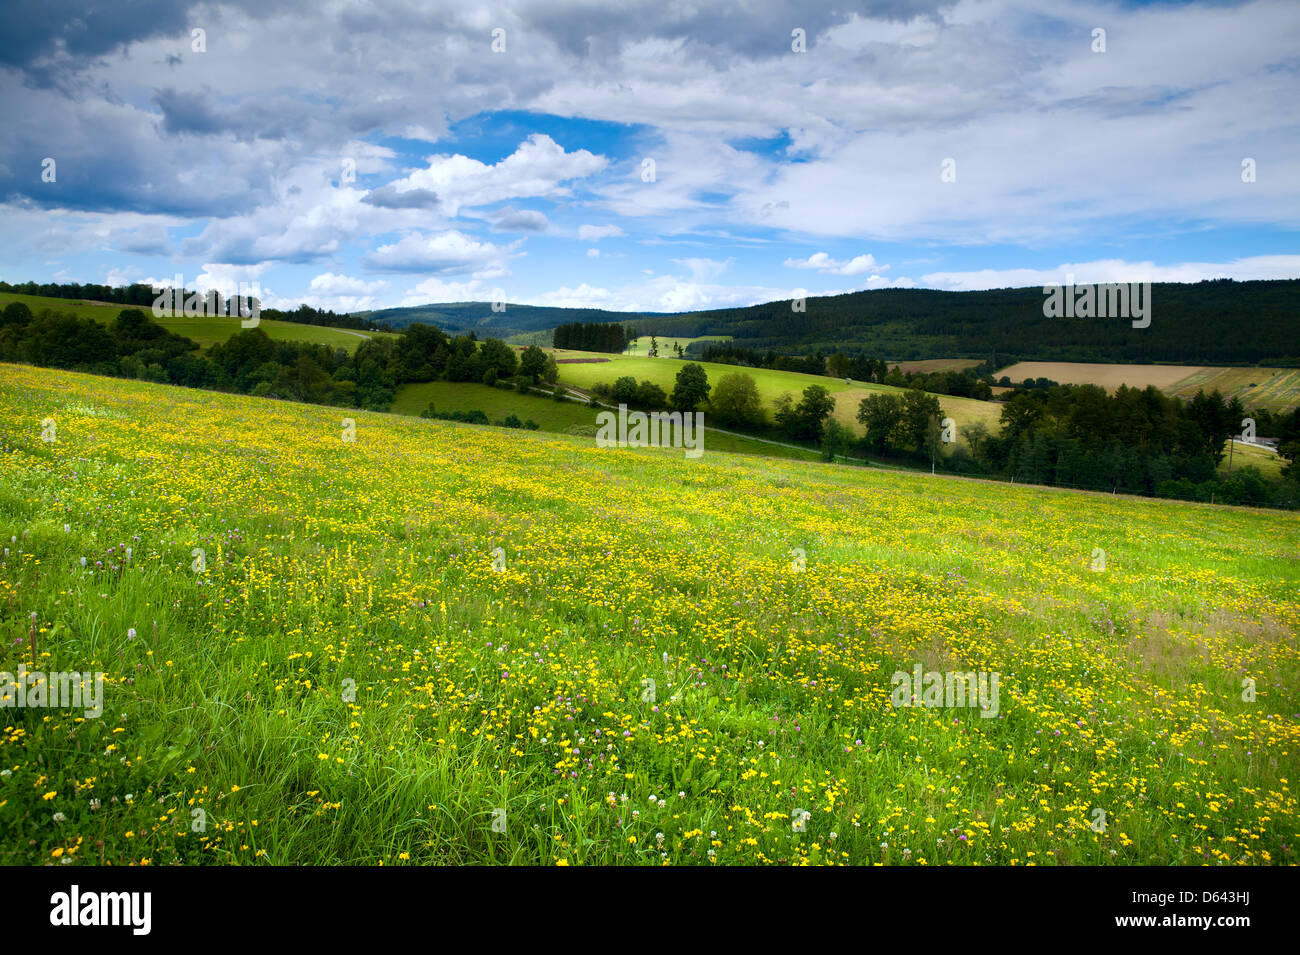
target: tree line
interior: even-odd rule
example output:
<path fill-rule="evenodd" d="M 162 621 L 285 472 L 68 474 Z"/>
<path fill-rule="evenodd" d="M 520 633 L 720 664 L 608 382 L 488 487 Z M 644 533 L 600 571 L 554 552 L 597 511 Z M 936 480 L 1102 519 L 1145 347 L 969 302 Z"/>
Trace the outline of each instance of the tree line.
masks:
<path fill-rule="evenodd" d="M 501 384 L 509 382 L 524 390 L 542 381 L 553 382 L 559 377 L 554 359 L 533 345 L 519 353 L 498 338 L 479 342 L 473 333 L 449 337 L 435 327 L 415 324 L 396 336 L 365 339 L 351 355 L 341 347 L 271 339 L 261 327 L 239 330 L 204 354 L 197 343 L 166 329 L 141 308 L 123 309 L 110 324 L 47 308 L 34 315 L 25 303 L 13 302 L 0 311 L 0 361 L 11 361 L 170 384 L 381 411 L 389 410 L 400 384 L 440 379 Z"/>
<path fill-rule="evenodd" d="M 1190 283 L 1153 283 L 1151 287 L 1151 325 L 1136 329 L 1124 318 L 1052 318 L 1044 315 L 1044 295 L 1040 287 L 953 292 L 923 289 L 882 289 L 806 299 L 800 312 L 787 300 L 747 307 L 665 316 L 643 316 L 639 323 L 643 333 L 682 337 L 731 336 L 735 345 L 763 351 L 770 349 L 829 353 L 833 348 L 892 356 L 903 361 L 940 355 L 980 357 L 994 351 L 1027 359 L 1147 363 L 1300 365 L 1300 343 L 1295 334 L 1295 315 L 1300 306 L 1300 280 L 1237 281 L 1221 279 Z"/>
<path fill-rule="evenodd" d="M 30 282 L 15 284 L 0 281 L 0 292 L 55 298 L 101 302 L 151 309 L 158 296 L 149 284 L 134 283 L 125 286 L 67 283 L 58 284 Z M 301 304 L 294 310 L 261 309 L 259 318 L 320 326 L 374 331 L 382 330 L 386 327 L 365 317 L 319 309 L 305 304 Z M 196 295 L 205 300 L 212 295 L 182 288 L 177 290 L 183 303 Z M 260 306 L 260 300 L 253 298 L 253 302 Z"/>
<path fill-rule="evenodd" d="M 1218 474 L 1230 437 L 1241 434 L 1247 412 L 1237 399 L 1201 392 L 1188 401 L 1166 395 L 1152 386 L 1142 389 L 1122 387 L 1112 394 L 1095 384 L 1016 389 L 1002 406 L 998 434 L 981 423 L 945 417 L 939 398 L 914 384 L 901 392 L 875 392 L 860 400 L 856 415 L 861 435 L 834 417 L 835 398 L 824 385 L 808 385 L 799 396 L 783 393 L 768 412 L 753 377 L 742 371 L 729 372 L 711 384 L 702 365 L 685 363 L 669 396 L 654 383 L 627 377 L 592 387 L 596 397 L 644 409 L 706 410 L 712 424 L 819 447 L 828 460 L 859 455 L 1014 481 L 1227 503 L 1294 506 L 1300 499 L 1300 408 L 1281 416 L 1255 411 L 1257 433 L 1261 427 L 1280 435 L 1280 453 L 1287 463 L 1281 482 L 1266 480 L 1255 467 L 1240 467 L 1224 478 Z"/>
<path fill-rule="evenodd" d="M 891 366 L 884 360 L 861 353 L 847 354 L 837 349 L 826 355 L 819 350 L 809 355 L 784 355 L 770 349 L 765 352 L 729 343 L 709 343 L 702 348 L 701 359 L 706 362 L 788 371 L 867 383 L 881 383 L 903 388 L 916 386 L 929 393 L 989 400 L 993 397 L 991 372 L 998 366 L 996 358 L 990 358 L 968 369 L 927 372 L 919 371 L 902 372 L 898 365 Z"/>
<path fill-rule="evenodd" d="M 862 400 L 857 417 L 865 432 L 859 443 L 864 451 L 916 458 L 953 472 L 1000 477 L 1012 481 L 1224 503 L 1293 505 L 1300 500 L 1300 408 L 1284 416 L 1270 416 L 1269 424 L 1283 434 L 1281 452 L 1287 463 L 1281 482 L 1270 482 L 1253 466 L 1241 467 L 1225 477 L 1218 474 L 1230 439 L 1241 434 L 1248 414 L 1238 399 L 1201 391 L 1188 401 L 1165 395 L 1153 386 L 1140 389 L 1122 386 L 1113 393 L 1093 384 L 1018 389 L 1002 404 L 999 433 L 994 434 L 982 423 L 940 418 L 939 403 L 912 390 L 903 395 L 877 393 Z"/>
<path fill-rule="evenodd" d="M 637 337 L 635 329 L 624 326 L 620 323 L 575 322 L 556 326 L 552 338 L 553 347 L 558 348 L 617 354 L 622 353 L 630 342 Z"/>

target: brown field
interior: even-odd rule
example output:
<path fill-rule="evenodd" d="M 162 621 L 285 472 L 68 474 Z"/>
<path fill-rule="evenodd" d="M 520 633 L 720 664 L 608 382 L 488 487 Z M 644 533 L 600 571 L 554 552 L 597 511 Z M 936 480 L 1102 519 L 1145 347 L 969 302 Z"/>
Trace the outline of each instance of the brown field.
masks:
<path fill-rule="evenodd" d="M 898 367 L 902 373 L 917 372 L 931 373 L 937 371 L 959 370 L 980 364 L 978 359 L 958 359 L 940 358 L 915 361 L 887 362 L 890 368 Z"/>
<path fill-rule="evenodd" d="M 1096 384 L 1113 391 L 1122 385 L 1143 388 L 1151 384 L 1164 391 L 1195 373 L 1211 370 L 1196 366 L 1122 364 L 1030 361 L 1018 363 L 994 373 L 995 381 L 1005 375 L 1017 384 L 1027 378 L 1044 377 L 1062 384 Z"/>
<path fill-rule="evenodd" d="M 1053 362 L 1020 362 L 995 373 L 995 380 L 1005 375 L 1018 384 L 1026 378 L 1045 377 L 1063 384 L 1096 384 L 1112 391 L 1123 385 L 1140 388 L 1153 385 L 1169 395 L 1190 399 L 1199 390 L 1210 392 L 1217 390 L 1226 397 L 1238 397 L 1247 409 L 1264 408 L 1275 411 L 1286 411 L 1300 404 L 1300 369 L 1260 367 L 1230 367 Z"/>

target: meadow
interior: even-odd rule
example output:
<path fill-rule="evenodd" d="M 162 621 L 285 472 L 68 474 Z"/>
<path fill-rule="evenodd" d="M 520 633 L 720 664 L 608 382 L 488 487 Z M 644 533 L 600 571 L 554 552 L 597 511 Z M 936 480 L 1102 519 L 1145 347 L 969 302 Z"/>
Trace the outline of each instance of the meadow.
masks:
<path fill-rule="evenodd" d="M 1264 408 L 1277 412 L 1287 411 L 1300 405 L 1300 369 L 1293 368 L 1240 367 L 1230 368 L 1211 367 L 1202 369 L 1166 389 L 1169 394 L 1188 399 L 1201 389 L 1208 393 L 1217 390 L 1227 397 L 1238 397 L 1247 409 Z"/>
<path fill-rule="evenodd" d="M 761 399 L 770 415 L 782 393 L 790 393 L 797 402 L 806 387 L 817 384 L 827 390 L 837 403 L 831 415 L 858 435 L 864 431 L 856 418 L 861 400 L 871 393 L 884 392 L 903 394 L 907 389 L 887 385 L 854 381 L 848 384 L 842 379 L 782 370 L 744 367 L 718 363 L 696 362 L 704 369 L 711 385 L 716 383 L 725 375 L 738 372 L 749 375 L 754 379 Z M 612 383 L 620 376 L 633 376 L 638 382 L 648 379 L 670 393 L 684 361 L 670 357 L 598 356 L 609 359 L 605 361 L 562 363 L 558 366 L 560 382 L 587 390 L 596 382 Z M 992 434 L 999 430 L 1002 406 L 996 402 L 940 395 L 939 400 L 945 414 L 956 421 L 959 430 L 975 423 L 983 424 Z M 594 357 L 592 353 L 559 350 L 556 358 Z"/>
<path fill-rule="evenodd" d="M 941 358 L 920 360 L 888 362 L 890 368 L 897 367 L 905 374 L 916 372 L 930 374 L 934 372 L 953 371 L 958 371 L 981 364 L 977 359 L 961 359 Z"/>
<path fill-rule="evenodd" d="M 660 357 L 669 357 L 675 354 L 673 346 L 680 346 L 684 351 L 691 344 L 695 342 L 724 342 L 732 340 L 732 336 L 721 335 L 694 337 L 674 337 L 654 338 L 658 345 Z M 632 357 L 648 357 L 652 341 L 652 336 L 642 336 L 632 340 L 624 351 L 624 355 Z"/>
<path fill-rule="evenodd" d="M 344 348 L 350 355 L 361 342 L 374 337 L 395 337 L 390 332 L 362 332 L 345 329 L 266 319 L 259 319 L 258 325 L 272 340 L 305 342 Z M 241 319 L 232 317 L 153 316 L 150 309 L 144 308 L 164 328 L 197 342 L 203 350 L 225 341 L 232 335 L 242 330 Z M 0 308 L 14 301 L 23 302 L 35 313 L 45 309 L 70 313 L 107 324 L 113 322 L 126 305 L 7 293 L 0 293 Z"/>
<path fill-rule="evenodd" d="M 439 412 L 482 410 L 494 422 L 513 414 L 523 420 L 534 420 L 542 431 L 576 434 L 594 441 L 597 415 L 604 407 L 593 408 L 582 402 L 573 400 L 558 402 L 548 396 L 534 392 L 526 394 L 476 383 L 460 383 L 439 380 L 401 385 L 390 410 L 395 413 L 417 415 L 432 403 Z M 734 433 L 722 433 L 712 429 L 706 432 L 705 447 L 710 450 L 817 461 L 821 457 L 817 452 L 756 440 Z"/>
<path fill-rule="evenodd" d="M 1218 468 L 1218 474 L 1224 475 L 1244 466 L 1253 466 L 1259 469 L 1263 476 L 1271 480 L 1280 480 L 1286 462 L 1278 453 L 1270 449 L 1253 444 L 1231 439 L 1230 444 L 1231 456 L 1228 452 L 1229 448 L 1225 448 L 1225 455 Z"/>
<path fill-rule="evenodd" d="M 32 707 L 0 710 L 0 862 L 14 864 L 504 863 L 531 864 L 1251 865 L 1296 863 L 1300 810 L 1291 783 L 1300 761 L 1300 520 L 1294 515 L 715 453 L 690 461 L 678 450 L 596 448 L 591 440 L 313 406 L 0 364 L 0 671 L 103 671 L 103 716 Z M 1000 673 L 997 716 L 970 707 L 894 706 L 892 674 L 922 668 Z"/>

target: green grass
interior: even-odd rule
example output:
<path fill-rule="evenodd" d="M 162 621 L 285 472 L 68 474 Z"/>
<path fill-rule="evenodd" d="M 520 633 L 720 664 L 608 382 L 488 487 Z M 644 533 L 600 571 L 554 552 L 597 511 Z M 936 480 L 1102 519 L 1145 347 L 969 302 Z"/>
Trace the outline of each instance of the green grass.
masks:
<path fill-rule="evenodd" d="M 514 413 L 522 420 L 534 419 L 543 431 L 573 434 L 573 429 L 594 428 L 599 409 L 574 401 L 558 402 L 542 395 L 521 393 L 475 383 L 434 382 L 402 385 L 391 410 L 400 414 L 417 415 L 433 402 L 439 412 L 482 410 L 494 422 Z M 819 456 L 814 452 L 784 447 L 738 436 L 710 431 L 705 436 L 705 449 L 729 453 L 755 454 L 772 457 L 816 460 Z"/>
<path fill-rule="evenodd" d="M 1236 470 L 1244 466 L 1255 466 L 1260 470 L 1264 477 L 1270 480 L 1278 480 L 1286 463 L 1284 459 L 1274 451 L 1233 440 L 1231 449 L 1232 453 L 1231 460 L 1232 469 Z M 1217 471 L 1221 476 L 1229 473 L 1230 456 L 1225 452 L 1224 458 Z"/>
<path fill-rule="evenodd" d="M 271 339 L 281 341 L 296 341 L 340 347 L 351 353 L 367 338 L 386 336 L 393 337 L 393 332 L 357 332 L 329 327 L 260 319 L 258 325 Z M 142 307 L 144 311 L 165 328 L 195 341 L 205 350 L 242 330 L 241 318 L 152 316 L 150 307 Z M 69 313 L 110 324 L 123 309 L 131 306 L 48 297 L 0 293 L 0 308 L 14 301 L 24 302 L 35 313 L 45 309 Z"/>
<path fill-rule="evenodd" d="M 1189 399 L 1200 389 L 1207 393 L 1217 390 L 1226 397 L 1237 397 L 1248 410 L 1263 408 L 1276 412 L 1286 412 L 1300 404 L 1300 368 L 1236 367 L 1232 368 L 1204 368 L 1165 389 L 1168 393 Z"/>
<path fill-rule="evenodd" d="M 533 419 L 543 431 L 562 432 L 571 427 L 593 424 L 594 412 L 575 402 L 557 402 L 547 397 L 510 391 L 477 383 L 458 383 L 442 381 L 401 385 L 392 408 L 393 413 L 417 415 L 432 401 L 439 412 L 482 410 L 495 422 L 513 413 L 522 419 Z"/>
<path fill-rule="evenodd" d="M 805 388 L 815 384 L 826 388 L 836 400 L 835 418 L 859 434 L 863 431 L 856 418 L 859 402 L 872 392 L 904 393 L 906 389 L 880 384 L 856 382 L 845 384 L 843 380 L 794 372 L 701 362 L 712 385 L 729 373 L 742 372 L 753 377 L 764 405 L 770 412 L 782 393 L 790 393 L 797 401 Z M 671 394 L 676 375 L 684 363 L 680 359 L 627 356 L 597 356 L 593 354 L 589 357 L 608 357 L 609 361 L 587 364 L 559 364 L 561 381 L 584 389 L 598 382 L 612 383 L 616 378 L 629 375 L 640 381 L 649 379 Z M 981 423 L 992 433 L 998 432 L 1002 406 L 998 403 L 946 396 L 937 396 L 946 415 L 955 418 L 959 431 L 970 424 Z M 561 357 L 579 357 L 585 353 L 563 351 Z"/>
<path fill-rule="evenodd" d="M 732 340 L 732 336 L 719 335 L 689 338 L 685 337 L 675 337 L 657 338 L 660 357 L 669 357 L 675 354 L 673 345 L 678 345 L 685 351 L 690 344 L 696 342 L 724 342 Z M 651 344 L 651 336 L 642 336 L 629 343 L 623 354 L 630 357 L 648 357 Z"/>
<path fill-rule="evenodd" d="M 1299 862 L 1300 676 L 1300 519 L 1295 515 L 733 455 L 594 447 L 589 441 L 3 365 L 0 385 L 0 670 L 103 672 L 103 714 L 86 718 L 73 707 L 5 708 L 0 727 L 0 863 L 35 865 L 220 864 L 524 864 L 1255 865 Z M 914 668 L 1001 675 L 996 715 L 977 706 L 899 705 L 894 683 Z M 41 440 L 43 419 L 57 422 L 57 442 Z"/>

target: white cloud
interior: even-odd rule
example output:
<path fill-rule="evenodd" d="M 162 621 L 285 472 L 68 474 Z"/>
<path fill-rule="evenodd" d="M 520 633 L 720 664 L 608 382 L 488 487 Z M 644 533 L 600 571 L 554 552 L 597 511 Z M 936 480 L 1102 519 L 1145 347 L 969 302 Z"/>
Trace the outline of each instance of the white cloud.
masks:
<path fill-rule="evenodd" d="M 492 166 L 460 154 L 428 157 L 428 167 L 389 184 L 398 193 L 412 189 L 424 189 L 436 194 L 450 217 L 458 215 L 462 207 L 475 207 L 515 198 L 545 197 L 549 198 L 568 197 L 572 191 L 562 183 L 592 175 L 606 168 L 607 160 L 584 149 L 568 152 L 546 134 L 532 134 L 510 155 Z"/>
<path fill-rule="evenodd" d="M 381 292 L 390 286 L 387 281 L 379 280 L 370 282 L 340 274 L 326 272 L 312 278 L 309 288 L 310 292 L 325 296 L 356 295 L 368 295 Z"/>
<path fill-rule="evenodd" d="M 222 56 L 183 56 L 181 69 L 166 58 L 188 48 L 185 33 L 146 36 L 104 56 L 82 56 L 56 44 L 43 55 L 72 79 L 44 89 L 19 70 L 0 70 L 0 99 L 17 104 L 0 148 L 0 192 L 19 197 L 0 206 L 0 237 L 7 279 L 165 274 L 204 262 L 240 264 L 316 262 L 345 269 L 377 243 L 388 243 L 363 262 L 494 281 L 507 275 L 513 249 L 470 238 L 425 241 L 466 216 L 494 227 L 596 241 L 627 235 L 645 244 L 689 241 L 716 257 L 757 242 L 735 256 L 743 269 L 768 260 L 877 287 L 918 282 L 952 288 L 1060 282 L 1065 271 L 978 269 L 986 261 L 1047 261 L 1103 259 L 1169 277 L 1297 275 L 1290 255 L 1200 263 L 1240 239 L 1244 251 L 1285 247 L 1300 207 L 1300 133 L 1293 104 L 1300 26 L 1293 0 L 1117 5 L 1080 0 L 1044 8 L 1032 0 L 968 0 L 840 13 L 816 4 L 806 6 L 809 53 L 790 56 L 780 9 L 761 0 L 741 13 L 637 0 L 612 8 L 513 0 L 496 15 L 452 6 L 433 19 L 408 5 L 327 5 L 304 31 L 300 11 L 271 5 L 251 20 L 239 5 L 213 5 L 208 35 L 222 37 Z M 669 300 L 716 304 L 781 290 L 742 285 L 733 290 L 681 261 L 673 284 L 607 288 L 614 300 L 651 308 Z M 915 249 L 896 253 L 895 269 L 934 268 L 928 275 L 885 282 L 872 255 L 831 258 L 831 236 L 866 245 L 886 239 L 943 250 L 943 266 L 906 265 Z M 25 164 L 33 154 L 59 156 L 59 186 L 75 208 L 51 205 Z M 512 134 L 513 153 L 494 163 L 465 156 L 544 114 L 553 136 Z M 483 52 L 494 15 L 511 31 L 508 58 Z M 1154 236 L 1180 265 L 1139 264 Z M 586 120 L 616 124 L 627 132 L 586 139 Z M 1090 52 L 1090 29 L 1102 23 L 1110 34 L 1105 55 Z M 578 281 L 537 268 L 528 288 Z M 1258 159 L 1258 182 L 1242 183 L 1239 164 L 1246 155 Z M 537 199 L 515 221 L 497 203 Z M 939 163 L 955 158 L 957 181 L 941 182 Z M 342 160 L 355 160 L 359 182 L 342 181 Z M 657 164 L 653 183 L 640 176 L 646 158 Z M 665 264 L 640 254 L 633 267 Z M 453 129 L 466 143 L 442 144 Z M 1001 244 L 996 260 L 979 250 Z"/>
<path fill-rule="evenodd" d="M 1071 274 L 1077 284 L 1145 282 L 1169 282 L 1188 283 L 1217 278 L 1231 278 L 1239 281 L 1294 278 L 1300 274 L 1300 255 L 1269 255 L 1242 258 L 1219 263 L 1199 262 L 1159 265 L 1152 262 L 1130 262 L 1120 259 L 1065 263 L 1054 269 L 1022 269 L 933 272 L 921 276 L 920 283 L 926 287 L 953 290 L 974 290 L 1016 287 L 1030 287 L 1064 283 Z"/>
<path fill-rule="evenodd" d="M 590 286 L 585 282 L 574 288 L 563 287 L 534 296 L 521 303 L 538 306 L 577 308 L 602 308 L 618 310 L 628 310 L 618 305 L 613 293 L 607 289 Z"/>
<path fill-rule="evenodd" d="M 382 246 L 362 259 L 366 267 L 380 271 L 453 273 L 474 270 L 490 270 L 503 275 L 504 264 L 516 245 L 498 246 L 490 242 L 479 241 L 455 229 L 431 235 L 413 234 L 404 236 L 396 243 Z"/>
<path fill-rule="evenodd" d="M 694 281 L 708 281 L 718 277 L 729 267 L 733 264 L 735 259 L 717 260 L 701 257 L 693 257 L 670 260 L 675 264 L 683 266 L 689 270 Z"/>
<path fill-rule="evenodd" d="M 791 298 L 797 294 L 796 290 L 757 286 L 728 286 L 700 280 L 690 276 L 658 275 L 639 282 L 611 289 L 583 283 L 576 287 L 562 287 L 523 299 L 520 304 L 600 308 L 618 311 L 674 312 L 709 308 L 738 307 Z"/>
<path fill-rule="evenodd" d="M 184 276 L 184 283 L 187 288 L 203 290 L 214 289 L 227 294 L 235 294 L 241 287 L 247 287 L 259 282 L 260 277 L 267 271 L 268 263 L 254 265 L 234 265 L 222 263 L 204 263 L 203 272 L 192 279 L 188 276 Z"/>
<path fill-rule="evenodd" d="M 579 226 L 578 238 L 583 241 L 597 242 L 605 238 L 621 237 L 625 235 L 623 229 L 615 225 L 607 225 L 601 226 L 586 224 Z"/>
<path fill-rule="evenodd" d="M 427 279 L 408 289 L 400 303 L 401 308 L 428 304 L 486 300 L 492 297 L 492 290 L 479 279 L 474 279 L 464 282 L 448 282 L 435 277 Z"/>
<path fill-rule="evenodd" d="M 852 276 L 870 272 L 881 272 L 889 269 L 888 265 L 878 265 L 871 254 L 859 255 L 848 261 L 837 261 L 826 252 L 817 252 L 805 259 L 786 258 L 784 266 L 801 269 L 814 269 L 821 273 L 845 276 Z"/>

